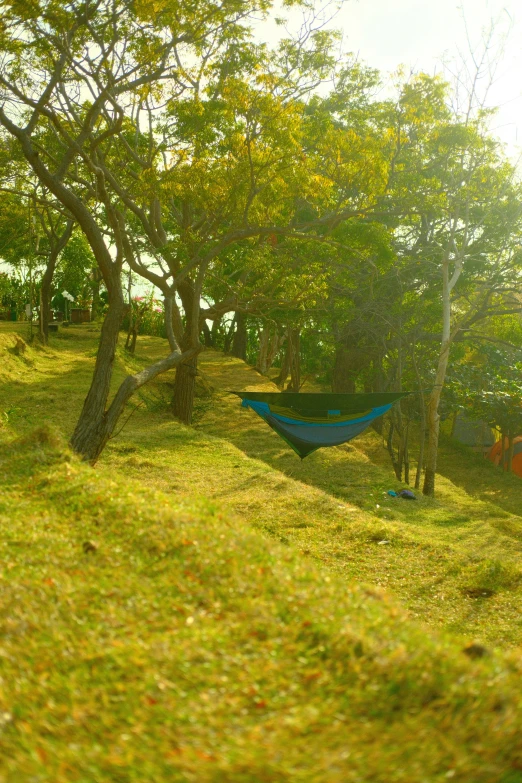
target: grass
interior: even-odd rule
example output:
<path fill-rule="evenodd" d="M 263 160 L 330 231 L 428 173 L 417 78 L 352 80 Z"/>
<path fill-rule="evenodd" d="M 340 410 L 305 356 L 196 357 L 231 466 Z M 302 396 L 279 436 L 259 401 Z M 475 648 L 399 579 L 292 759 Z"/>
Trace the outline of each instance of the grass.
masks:
<path fill-rule="evenodd" d="M 522 525 L 516 509 L 521 484 L 446 442 L 443 449 L 437 500 L 396 501 L 383 493 L 398 486 L 374 432 L 341 448 L 320 451 L 302 462 L 265 426 L 225 391 L 231 388 L 271 388 L 269 382 L 237 360 L 208 351 L 201 356 L 205 383 L 194 428 L 173 422 L 165 408 L 172 379 L 167 376 L 143 393 L 141 404 L 94 470 L 76 461 L 64 445 L 89 382 L 97 333 L 84 326 L 62 331 L 48 350 L 29 348 L 22 358 L 9 352 L 15 325 L 0 325 L 0 416 L 0 521 L 3 529 L 0 617 L 0 782 L 20 782 L 263 781 L 461 781 L 515 783 L 522 781 L 520 678 L 520 553 Z M 162 340 L 140 338 L 135 365 L 164 351 Z M 121 353 L 117 375 L 122 378 L 128 358 Z"/>

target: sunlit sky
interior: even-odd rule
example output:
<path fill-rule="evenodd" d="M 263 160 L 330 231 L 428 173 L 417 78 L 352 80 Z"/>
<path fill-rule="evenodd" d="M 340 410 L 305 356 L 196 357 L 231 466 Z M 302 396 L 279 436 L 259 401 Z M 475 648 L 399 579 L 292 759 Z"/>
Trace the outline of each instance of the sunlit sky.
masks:
<path fill-rule="evenodd" d="M 465 55 L 469 53 L 468 37 L 473 48 L 480 47 L 483 31 L 495 22 L 494 49 L 501 48 L 501 40 L 505 39 L 503 55 L 497 69 L 496 80 L 488 94 L 488 105 L 500 107 L 491 129 L 508 145 L 510 155 L 516 155 L 522 147 L 522 0 L 344 0 L 341 9 L 330 25 L 343 31 L 343 46 L 345 51 L 355 53 L 363 61 L 387 74 L 394 72 L 401 64 L 407 70 L 421 70 L 431 73 L 442 71 L 442 60 L 458 56 L 459 50 Z M 258 30 L 258 36 L 270 39 L 274 27 L 269 22 Z"/>

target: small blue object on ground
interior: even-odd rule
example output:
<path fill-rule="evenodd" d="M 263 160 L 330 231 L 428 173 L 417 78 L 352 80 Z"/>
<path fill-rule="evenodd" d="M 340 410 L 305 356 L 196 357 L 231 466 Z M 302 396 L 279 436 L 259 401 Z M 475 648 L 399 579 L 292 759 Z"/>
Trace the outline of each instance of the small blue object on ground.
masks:
<path fill-rule="evenodd" d="M 392 497 L 401 497 L 405 499 L 415 500 L 417 499 L 413 492 L 407 489 L 402 489 L 398 493 L 393 490 L 388 490 L 387 494 Z"/>
<path fill-rule="evenodd" d="M 407 489 L 403 489 L 397 494 L 401 497 L 405 499 L 415 500 L 417 499 L 413 492 L 412 491 Z"/>

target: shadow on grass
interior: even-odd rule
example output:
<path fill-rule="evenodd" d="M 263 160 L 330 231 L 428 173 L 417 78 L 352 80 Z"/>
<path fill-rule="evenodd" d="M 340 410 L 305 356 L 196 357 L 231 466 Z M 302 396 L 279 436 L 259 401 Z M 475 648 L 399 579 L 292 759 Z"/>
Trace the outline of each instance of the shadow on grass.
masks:
<path fill-rule="evenodd" d="M 198 428 L 230 442 L 249 457 L 260 460 L 289 478 L 323 490 L 336 499 L 358 506 L 379 516 L 398 512 L 404 522 L 415 525 L 433 524 L 440 528 L 457 529 L 485 519 L 506 535 L 520 539 L 522 535 L 522 527 L 514 520 L 507 520 L 508 514 L 520 515 L 520 479 L 502 474 L 493 466 L 466 448 L 457 449 L 449 438 L 442 437 L 439 473 L 459 489 L 464 490 L 470 501 L 462 503 L 456 496 L 453 500 L 447 486 L 437 499 L 424 498 L 418 491 L 418 501 L 412 502 L 389 498 L 386 491 L 403 486 L 397 480 L 390 465 L 386 465 L 386 456 L 371 433 L 358 440 L 357 448 L 349 444 L 336 448 L 319 450 L 301 461 L 279 438 L 260 421 L 255 421 L 252 413 L 236 409 L 226 400 L 216 401 L 216 406 L 210 415 L 205 417 Z M 476 499 L 492 505 L 488 508 L 474 505 Z"/>
<path fill-rule="evenodd" d="M 457 486 L 461 488 L 470 496 L 495 505 L 506 512 L 517 515 L 522 515 L 522 479 L 516 475 L 506 473 L 478 454 L 471 449 L 453 440 L 446 436 L 442 436 L 440 454 L 438 464 L 438 472 L 450 480 Z"/>

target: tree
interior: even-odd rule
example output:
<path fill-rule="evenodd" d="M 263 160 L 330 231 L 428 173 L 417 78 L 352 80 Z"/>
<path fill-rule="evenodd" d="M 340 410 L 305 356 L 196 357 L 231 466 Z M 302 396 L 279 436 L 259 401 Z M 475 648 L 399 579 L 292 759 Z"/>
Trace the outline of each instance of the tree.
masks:
<path fill-rule="evenodd" d="M 335 60 L 331 48 L 332 35 L 306 27 L 297 41 L 285 40 L 275 54 L 248 42 L 248 16 L 269 9 L 267 0 L 236 0 L 230 3 L 203 2 L 190 6 L 177 2 L 70 2 L 37 3 L 26 8 L 13 0 L 3 0 L 4 22 L 1 35 L 6 54 L 0 74 L 3 102 L 0 123 L 15 140 L 38 180 L 76 221 L 87 238 L 107 288 L 108 303 L 91 387 L 71 441 L 73 448 L 90 460 L 97 459 L 131 391 L 161 370 L 178 366 L 173 410 L 183 421 L 190 421 L 201 322 L 200 301 L 205 277 L 212 263 L 229 244 L 277 233 L 308 237 L 311 231 L 369 206 L 339 187 L 339 165 L 332 160 L 331 137 L 319 148 L 306 148 L 308 124 L 304 99 L 332 70 Z M 108 408 L 108 397 L 123 302 L 121 272 L 124 259 L 138 273 L 160 288 L 165 298 L 166 327 L 172 352 L 168 359 L 124 384 Z M 299 219 L 296 197 L 315 202 L 314 218 Z M 359 159 L 358 173 L 362 178 L 373 169 Z M 183 315 L 178 311 L 176 295 L 182 300 Z M 42 137 L 53 137 L 53 144 L 42 143 Z"/>
<path fill-rule="evenodd" d="M 225 80 L 222 65 L 210 56 L 198 77 L 190 70 L 182 72 L 191 96 L 169 103 L 168 116 L 157 123 L 152 109 L 148 111 L 150 132 L 132 135 L 134 183 L 126 180 L 130 170 L 120 165 L 109 168 L 108 158 L 98 162 L 115 194 L 132 216 L 133 233 L 127 245 L 127 259 L 130 267 L 162 290 L 174 310 L 173 329 L 182 348 L 197 350 L 204 321 L 237 309 L 236 303 L 227 295 L 203 313 L 200 304 L 209 275 L 213 275 L 221 257 L 232 245 L 241 244 L 257 256 L 256 246 L 265 238 L 286 237 L 308 241 L 313 233 L 368 205 L 340 191 L 338 169 L 324 172 L 329 163 L 334 130 L 318 144 L 317 114 L 308 113 L 304 97 L 331 65 L 328 36 L 311 36 L 311 49 L 296 52 L 306 65 L 294 61 L 297 55 L 287 41 L 282 52 L 271 53 L 260 47 L 230 45 Z M 196 370 L 196 357 L 177 369 L 173 406 L 174 414 L 186 423 L 190 423 Z M 124 159 L 131 143 L 123 126 L 111 151 L 111 160 Z M 372 167 L 359 160 L 359 171 L 372 172 Z M 181 299 L 183 313 L 177 312 L 176 291 Z M 236 329 L 236 343 L 245 335 Z M 235 350 L 243 355 L 245 349 L 237 344 Z M 242 315 L 237 315 L 236 325 L 242 323 Z M 235 62 L 239 72 L 230 67 Z"/>
<path fill-rule="evenodd" d="M 161 102 L 168 93 L 172 101 L 179 100 L 185 90 L 185 74 L 180 67 L 180 54 L 188 61 L 208 56 L 209 51 L 222 49 L 224 43 L 242 39 L 246 32 L 242 22 L 249 13 L 266 8 L 266 2 L 201 3 L 191 6 L 176 2 L 154 3 L 70 2 L 36 3 L 27 6 L 8 0 L 0 3 L 3 15 L 0 42 L 5 53 L 0 74 L 1 98 L 0 123 L 17 144 L 41 186 L 46 188 L 76 221 L 88 240 L 108 292 L 108 309 L 102 328 L 92 383 L 71 440 L 72 447 L 86 459 L 97 460 L 129 396 L 145 382 L 196 354 L 194 346 L 183 353 L 179 348 L 172 325 L 173 294 L 166 299 L 166 324 L 171 350 L 170 356 L 124 381 L 108 407 L 109 391 L 123 307 L 121 271 L 124 258 L 132 252 L 126 230 L 126 205 L 110 191 L 111 171 L 107 164 L 111 141 L 118 136 L 126 150 L 125 165 L 133 161 L 133 151 L 120 133 L 128 119 L 139 123 L 159 92 Z M 40 143 L 46 133 L 55 137 L 52 147 Z M 153 199 L 150 215 L 157 215 L 158 207 Z M 149 223 L 153 237 L 159 236 L 155 224 Z M 177 290 L 181 279 L 171 289 Z"/>
<path fill-rule="evenodd" d="M 398 255 L 408 263 L 410 288 L 417 291 L 429 316 L 424 337 L 431 342 L 434 328 L 441 328 L 441 339 L 432 382 L 433 388 L 428 401 L 427 421 L 429 432 L 423 493 L 430 495 L 434 493 L 440 419 L 439 407 L 453 344 L 459 337 L 496 313 L 510 313 L 521 308 L 515 295 L 520 264 L 518 245 L 522 224 L 521 192 L 513 166 L 508 163 L 487 129 L 487 114 L 480 110 L 476 115 L 454 116 L 450 110 L 448 86 L 439 80 L 418 74 L 403 87 L 395 112 L 395 138 L 389 189 L 389 216 L 397 215 L 394 242 Z"/>

